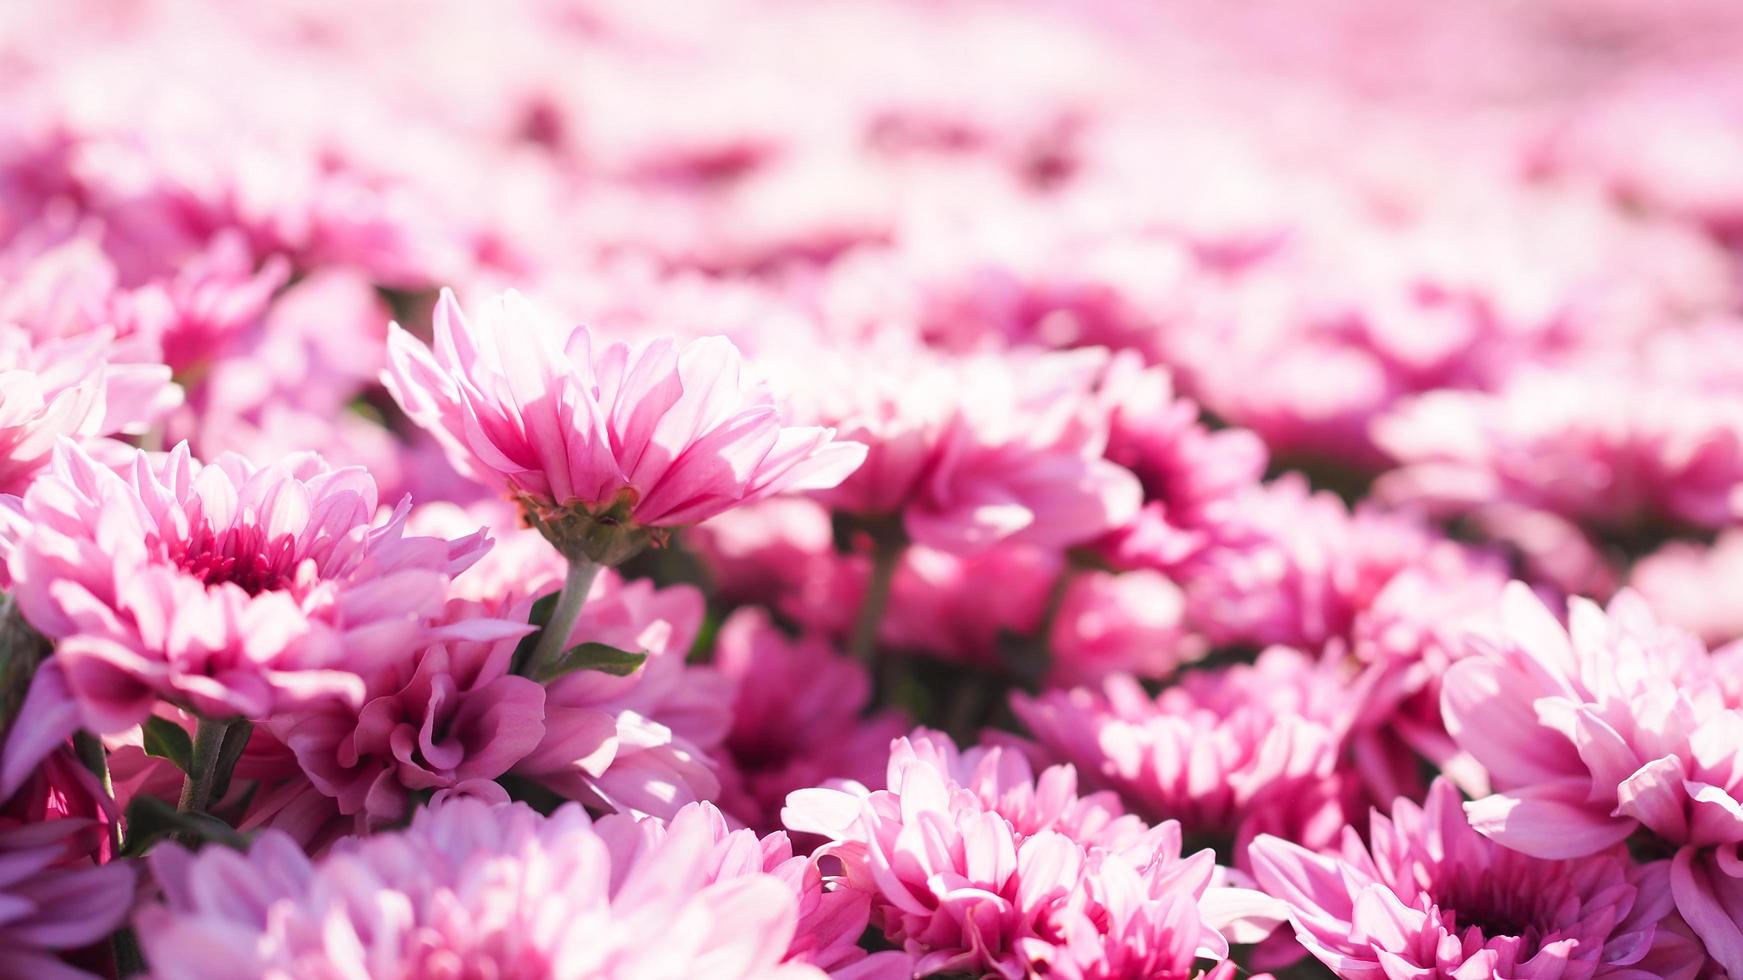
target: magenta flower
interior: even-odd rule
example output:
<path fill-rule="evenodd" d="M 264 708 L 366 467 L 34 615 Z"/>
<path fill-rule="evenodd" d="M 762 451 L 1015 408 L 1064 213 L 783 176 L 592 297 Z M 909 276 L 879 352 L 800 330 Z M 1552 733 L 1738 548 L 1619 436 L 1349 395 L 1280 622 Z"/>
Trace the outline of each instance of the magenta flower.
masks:
<path fill-rule="evenodd" d="M 826 975 L 801 960 L 784 962 L 800 929 L 800 898 L 789 881 L 763 870 L 765 855 L 754 839 L 722 838 L 705 814 L 674 823 L 671 832 L 645 829 L 622 817 L 593 824 L 579 806 L 565 806 L 547 819 L 522 804 L 492 806 L 476 800 L 455 799 L 417 811 L 408 830 L 344 842 L 313 863 L 283 834 L 265 832 L 246 854 L 210 847 L 195 855 L 173 845 L 156 848 L 150 860 L 165 900 L 140 911 L 136 926 L 154 976 L 194 979 L 244 976 L 412 978 L 460 973 L 512 977 L 665 980 L 693 977 L 802 979 Z"/>
<path fill-rule="evenodd" d="M 1471 825 L 1506 847 L 1547 859 L 1567 859 L 1600 852 L 1643 830 L 1676 851 L 1670 878 L 1677 908 L 1716 961 L 1733 974 L 1743 971 L 1743 707 L 1743 686 L 1736 681 L 1735 655 L 1713 656 L 1694 636 L 1660 624 L 1638 596 L 1624 590 L 1606 610 L 1584 599 L 1571 600 L 1565 629 L 1523 584 L 1514 583 L 1505 598 L 1502 636 L 1498 641 L 1473 640 L 1474 652 L 1447 671 L 1441 700 L 1448 731 L 1489 773 L 1496 793 L 1467 805 Z"/>
<path fill-rule="evenodd" d="M 1667 864 L 1633 865 L 1624 852 L 1610 850 L 1568 862 L 1537 859 L 1502 847 L 1473 830 L 1465 818 L 1458 792 L 1444 779 L 1435 783 L 1424 806 L 1398 800 L 1389 817 L 1373 814 L 1368 841 L 1346 828 L 1340 849 L 1322 855 L 1275 837 L 1262 836 L 1251 846 L 1251 858 L 1260 886 L 1287 904 L 1296 937 L 1306 949 L 1344 980 L 1499 977 L 1581 980 L 1608 978 L 1693 980 L 1704 963 L 1698 945 L 1661 923 L 1672 910 Z"/>
<path fill-rule="evenodd" d="M 872 695 L 869 675 L 864 665 L 847 657 L 816 636 L 787 639 L 760 610 L 741 609 L 728 618 L 719 631 L 712 664 L 736 685 L 731 728 L 722 747 L 722 806 L 752 827 L 779 826 L 779 810 L 790 792 L 842 778 L 873 786 L 880 784 L 891 740 L 903 734 L 908 727 L 899 713 L 885 709 L 868 718 L 860 717 Z"/>
<path fill-rule="evenodd" d="M 121 474 L 102 467 L 71 443 L 61 443 L 50 469 L 33 483 L 22 504 L 25 527 L 6 556 L 20 608 L 31 625 L 56 643 L 54 658 L 88 727 L 108 733 L 139 723 L 160 697 L 207 717 L 263 719 L 294 704 L 335 697 L 354 702 L 364 694 L 365 677 L 410 651 L 441 609 L 447 581 L 489 545 L 483 532 L 455 541 L 405 536 L 406 504 L 378 521 L 374 485 L 360 470 L 329 470 L 316 456 L 296 456 L 266 468 L 231 455 L 205 466 L 191 460 L 184 445 L 159 460 L 139 452 Z"/>
<path fill-rule="evenodd" d="M 1182 858 L 1180 825 L 1170 822 L 1151 828 L 1121 810 L 1110 793 L 1079 798 L 1071 766 L 1053 767 L 1036 776 L 1021 756 L 1005 748 L 958 750 L 948 738 L 923 731 L 892 744 L 885 790 L 870 792 L 855 784 L 792 793 L 783 814 L 789 829 L 823 835 L 831 840 L 818 853 L 841 863 L 840 887 L 871 895 L 872 922 L 915 957 L 915 975 L 961 972 L 1011 978 L 1047 973 L 1086 977 L 1192 977 L 1195 957 L 1224 958 L 1229 945 L 1220 927 L 1251 941 L 1269 931 L 1268 904 L 1256 894 L 1221 887 L 1213 854 L 1207 851 Z"/>
<path fill-rule="evenodd" d="M 596 352 L 586 327 L 558 334 L 515 292 L 490 303 L 475 323 L 464 316 L 452 294 L 445 291 L 436 309 L 434 350 L 397 327 L 390 334 L 390 363 L 382 379 L 407 414 L 441 441 L 455 466 L 474 479 L 514 495 L 526 515 L 566 556 L 616 565 L 659 529 L 698 523 L 744 502 L 784 491 L 832 487 L 858 467 L 864 447 L 834 440 L 830 429 L 783 427 L 780 412 L 765 389 L 742 378 L 739 351 L 723 338 L 698 339 L 680 348 L 667 339 L 632 347 L 618 342 Z"/>
<path fill-rule="evenodd" d="M 122 434 L 140 434 L 181 402 L 182 390 L 171 383 L 169 368 L 155 362 L 154 352 L 136 341 L 117 344 L 112 330 L 97 330 L 69 339 L 34 339 L 23 330 L 0 321 L 0 493 L 23 495 L 32 477 L 48 463 L 57 439 L 65 437 L 81 441 L 92 451 L 114 456 L 126 449 L 104 437 Z"/>

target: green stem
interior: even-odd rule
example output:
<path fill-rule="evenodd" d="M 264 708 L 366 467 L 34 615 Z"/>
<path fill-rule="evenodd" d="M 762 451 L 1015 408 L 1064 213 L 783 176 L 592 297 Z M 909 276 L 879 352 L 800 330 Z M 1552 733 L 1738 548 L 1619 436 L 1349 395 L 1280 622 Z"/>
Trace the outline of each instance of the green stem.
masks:
<path fill-rule="evenodd" d="M 850 642 L 850 651 L 863 663 L 871 663 L 875 653 L 880 625 L 889 602 L 894 577 L 906 545 L 905 540 L 898 534 L 874 536 L 872 569 L 857 616 Z"/>
<path fill-rule="evenodd" d="M 555 664 L 561 657 L 596 577 L 603 566 L 583 558 L 570 559 L 563 587 L 549 621 L 544 625 L 538 641 L 529 659 L 527 674 L 536 678 L 545 669 Z"/>
<path fill-rule="evenodd" d="M 111 936 L 112 950 L 115 962 L 117 976 L 123 979 L 144 974 L 146 969 L 142 953 L 139 946 L 137 937 L 131 925 L 124 925 Z"/>
<path fill-rule="evenodd" d="M 73 735 L 73 744 L 76 755 L 84 766 L 96 776 L 104 794 L 113 800 L 114 796 L 112 776 L 108 765 L 106 749 L 98 737 L 86 731 L 81 730 Z M 120 821 L 112 818 L 108 824 L 113 856 L 119 858 L 124 842 Z"/>
<path fill-rule="evenodd" d="M 212 791 L 218 776 L 218 767 L 225 736 L 232 725 L 229 721 L 202 718 L 197 722 L 192 748 L 189 771 L 185 779 L 177 809 L 182 812 L 206 812 L 211 804 Z"/>

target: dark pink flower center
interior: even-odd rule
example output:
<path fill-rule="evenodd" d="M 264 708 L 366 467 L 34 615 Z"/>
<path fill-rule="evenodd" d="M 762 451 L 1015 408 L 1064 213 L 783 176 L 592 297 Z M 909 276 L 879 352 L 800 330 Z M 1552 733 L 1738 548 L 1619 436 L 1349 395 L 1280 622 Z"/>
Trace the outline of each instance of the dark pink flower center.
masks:
<path fill-rule="evenodd" d="M 292 580 L 296 562 L 296 539 L 288 534 L 269 542 L 259 527 L 244 526 L 227 529 L 222 535 L 214 535 L 210 527 L 201 525 L 185 542 L 169 544 L 169 555 L 182 570 L 199 579 L 208 587 L 230 582 L 252 596 L 286 588 Z"/>

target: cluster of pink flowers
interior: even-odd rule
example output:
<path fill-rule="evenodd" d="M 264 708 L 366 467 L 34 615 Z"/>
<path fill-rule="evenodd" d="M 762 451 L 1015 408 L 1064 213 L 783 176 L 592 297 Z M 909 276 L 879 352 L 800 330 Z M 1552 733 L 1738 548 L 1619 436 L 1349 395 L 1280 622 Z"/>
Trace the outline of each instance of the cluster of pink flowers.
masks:
<path fill-rule="evenodd" d="M 1093 0 L 776 0 L 283 3 L 69 0 L 0 7 L 0 979 L 563 980 L 1743 980 L 1743 63 L 1743 11 L 1733 1 Z"/>

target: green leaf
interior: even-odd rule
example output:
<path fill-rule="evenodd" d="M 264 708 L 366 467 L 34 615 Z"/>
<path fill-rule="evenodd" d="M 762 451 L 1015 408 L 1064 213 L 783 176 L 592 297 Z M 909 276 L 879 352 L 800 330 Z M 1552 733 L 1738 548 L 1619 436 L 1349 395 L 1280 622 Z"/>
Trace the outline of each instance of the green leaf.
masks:
<path fill-rule="evenodd" d="M 591 670 L 622 677 L 634 673 L 647 659 L 648 653 L 626 651 L 602 643 L 590 642 L 576 645 L 565 651 L 559 660 L 532 678 L 542 684 L 576 671 Z"/>
<path fill-rule="evenodd" d="M 170 761 L 185 773 L 190 769 L 192 752 L 191 739 L 186 730 L 173 722 L 158 716 L 150 716 L 143 725 L 143 748 L 148 755 Z"/>
<path fill-rule="evenodd" d="M 228 792 L 233 772 L 251 737 L 252 723 L 246 720 L 237 720 L 228 726 L 217 758 L 210 804 L 215 808 Z"/>
<path fill-rule="evenodd" d="M 199 843 L 217 843 L 240 850 L 248 848 L 247 838 L 218 818 L 204 813 L 178 811 L 170 804 L 156 797 L 141 795 L 133 799 L 126 810 L 126 843 L 121 855 L 125 857 L 137 857 L 146 853 L 159 841 L 174 836 L 193 839 Z"/>
<path fill-rule="evenodd" d="M 510 673 L 524 676 L 527 664 L 536 648 L 544 628 L 548 623 L 560 596 L 560 592 L 555 591 L 542 596 L 533 603 L 527 621 L 541 629 L 522 638 L 517 645 L 511 659 Z"/>

